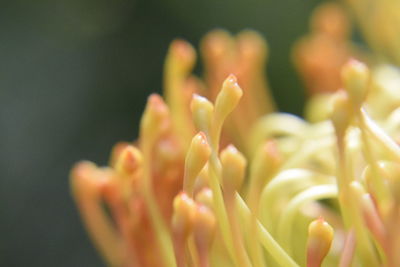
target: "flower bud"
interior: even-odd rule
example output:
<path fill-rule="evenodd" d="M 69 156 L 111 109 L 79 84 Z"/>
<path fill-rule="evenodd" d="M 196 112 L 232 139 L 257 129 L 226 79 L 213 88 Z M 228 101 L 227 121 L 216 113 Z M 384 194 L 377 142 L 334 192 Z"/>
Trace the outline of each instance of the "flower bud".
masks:
<path fill-rule="evenodd" d="M 191 89 L 188 88 L 188 83 L 189 79 L 193 83 L 193 79 L 188 78 L 195 62 L 196 57 L 196 53 L 193 47 L 186 41 L 177 39 L 172 42 L 169 49 L 164 67 L 164 88 L 165 92 L 164 95 L 167 103 L 170 109 L 171 117 L 175 132 L 181 137 L 179 141 L 183 147 L 187 147 L 193 134 L 193 130 L 189 108 L 189 104 L 192 94 Z"/>
<path fill-rule="evenodd" d="M 307 255 L 307 267 L 319 267 L 330 249 L 334 234 L 333 228 L 321 217 L 321 218 L 315 220 L 310 223 L 308 230 Z"/>
<path fill-rule="evenodd" d="M 211 153 L 211 149 L 208 143 L 205 135 L 203 132 L 199 132 L 196 136 L 193 137 L 192 141 L 186 156 L 185 165 L 184 187 L 184 191 L 191 195 L 192 195 L 193 191 L 193 187 L 197 176 L 203 168 L 207 162 Z"/>
<path fill-rule="evenodd" d="M 174 75 L 185 74 L 190 71 L 194 64 L 195 63 L 196 53 L 192 45 L 185 41 L 180 39 L 176 39 L 170 45 L 166 60 L 165 69 L 168 73 L 167 74 L 173 76 L 169 78 L 175 78 Z"/>
<path fill-rule="evenodd" d="M 278 151 L 277 145 L 274 141 L 270 140 L 262 146 L 256 154 L 253 160 L 251 167 L 251 187 L 256 188 L 260 191 L 264 187 L 275 174 L 278 170 L 281 164 L 282 160 Z"/>
<path fill-rule="evenodd" d="M 174 233 L 180 236 L 181 238 L 186 239 L 190 233 L 193 225 L 193 222 L 196 210 L 196 206 L 194 201 L 185 193 L 181 192 L 174 198 L 173 205 L 172 228 Z"/>
<path fill-rule="evenodd" d="M 354 59 L 350 59 L 342 68 L 341 74 L 345 89 L 348 93 L 355 108 L 360 107 L 365 100 L 367 95 L 369 76 L 370 76 L 368 67 L 365 64 Z"/>
<path fill-rule="evenodd" d="M 198 205 L 196 211 L 194 219 L 193 233 L 194 235 L 195 244 L 200 255 L 204 254 L 208 252 L 211 246 L 214 239 L 216 227 L 216 221 L 215 217 L 213 213 L 210 209 L 203 205 Z"/>
<path fill-rule="evenodd" d="M 196 94 L 194 94 L 191 103 L 191 109 L 194 123 L 197 129 L 204 132 L 205 133 L 209 134 L 210 131 L 214 108 L 213 104 L 206 98 Z"/>
<path fill-rule="evenodd" d="M 245 175 L 246 166 L 247 162 L 245 157 L 232 145 L 227 146 L 221 153 L 220 157 L 222 165 L 222 177 L 223 187 L 229 191 L 239 191 L 242 185 Z"/>
<path fill-rule="evenodd" d="M 140 125 L 140 138 L 142 145 L 149 144 L 155 141 L 155 139 L 159 136 L 165 131 L 169 117 L 169 112 L 168 108 L 161 97 L 156 94 L 152 94 L 148 99 L 147 103 Z"/>
<path fill-rule="evenodd" d="M 335 128 L 336 134 L 341 137 L 344 137 L 345 132 L 349 125 L 350 120 L 351 112 L 348 96 L 348 95 L 345 91 L 341 90 L 336 93 L 333 98 L 331 119 L 333 124 Z"/>
<path fill-rule="evenodd" d="M 215 113 L 222 121 L 226 118 L 229 113 L 231 113 L 238 103 L 243 94 L 242 90 L 237 83 L 237 79 L 232 73 L 224 82 L 221 90 L 216 99 L 215 104 Z"/>
<path fill-rule="evenodd" d="M 130 175 L 131 175 L 141 166 L 142 162 L 142 156 L 140 150 L 135 147 L 131 145 L 126 145 L 123 149 L 118 156 L 116 161 L 116 165 L 115 168 L 118 173 L 125 176 Z"/>

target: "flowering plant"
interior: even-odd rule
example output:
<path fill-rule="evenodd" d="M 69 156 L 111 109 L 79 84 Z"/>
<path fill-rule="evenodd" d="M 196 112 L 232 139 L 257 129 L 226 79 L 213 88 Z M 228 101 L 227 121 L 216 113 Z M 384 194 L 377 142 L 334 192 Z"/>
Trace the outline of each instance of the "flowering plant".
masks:
<path fill-rule="evenodd" d="M 294 61 L 309 91 L 309 101 L 306 108 L 306 119 L 278 112 L 269 92 L 263 69 L 268 53 L 265 41 L 254 31 L 243 31 L 234 37 L 222 30 L 213 31 L 202 40 L 201 49 L 206 70 L 204 81 L 191 74 L 196 55 L 192 46 L 183 40 L 175 40 L 171 45 L 166 59 L 164 77 L 165 98 L 155 94 L 149 97 L 140 125 L 139 139 L 133 143 L 119 143 L 112 150 L 109 167 L 99 167 L 89 162 L 79 162 L 71 172 L 72 191 L 84 222 L 97 248 L 110 266 L 309 266 L 371 266 L 400 266 L 400 234 L 397 225 L 400 218 L 400 149 L 397 143 L 400 136 L 400 73 L 396 68 L 383 63 L 389 59 L 393 63 L 399 62 L 396 46 L 399 42 L 395 1 L 375 1 L 348 0 L 375 54 L 363 51 L 349 40 L 350 28 L 346 15 L 339 5 L 327 3 L 315 11 L 311 24 L 311 33 L 296 44 L 293 55 Z M 372 21 L 379 22 L 380 30 L 371 27 Z"/>

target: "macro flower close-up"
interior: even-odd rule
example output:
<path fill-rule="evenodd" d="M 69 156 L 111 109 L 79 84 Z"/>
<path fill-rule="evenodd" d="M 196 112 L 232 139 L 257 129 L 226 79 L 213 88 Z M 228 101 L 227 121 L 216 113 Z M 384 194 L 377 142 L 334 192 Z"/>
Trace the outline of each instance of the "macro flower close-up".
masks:
<path fill-rule="evenodd" d="M 349 1 L 324 3 L 315 9 L 310 20 L 309 32 L 293 44 L 292 55 L 293 62 L 307 89 L 307 101 L 304 118 L 279 111 L 264 73 L 265 65 L 271 52 L 263 37 L 255 31 L 244 30 L 235 35 L 220 29 L 209 32 L 201 39 L 199 52 L 189 43 L 181 39 L 174 40 L 169 47 L 163 68 L 163 93 L 150 95 L 140 121 L 138 140 L 131 142 L 119 142 L 112 148 L 108 167 L 102 167 L 87 161 L 76 163 L 71 172 L 71 189 L 84 224 L 96 248 L 109 266 L 288 266 L 400 266 L 399 206 L 400 187 L 400 130 L 400 73 L 397 68 L 399 36 L 397 17 L 398 3 L 394 1 Z M 352 40 L 352 23 L 365 38 L 363 45 Z M 204 70 L 201 76 L 192 73 L 198 57 Z"/>
<path fill-rule="evenodd" d="M 5 66 L 0 73 L 0 126 L 0 167 L 0 266 L 212 267 L 381 267 L 400 267 L 400 0 L 284 0 L 223 0 L 219 1 L 131 0 L 39 1 L 35 3 L 19 0 L 0 10 L 0 56 Z"/>

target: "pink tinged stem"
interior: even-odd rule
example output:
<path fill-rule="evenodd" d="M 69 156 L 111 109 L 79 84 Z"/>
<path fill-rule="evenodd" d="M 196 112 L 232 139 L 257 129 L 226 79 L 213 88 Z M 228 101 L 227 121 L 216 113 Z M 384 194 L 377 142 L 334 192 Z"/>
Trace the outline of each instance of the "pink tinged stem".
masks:
<path fill-rule="evenodd" d="M 352 263 L 355 251 L 356 242 L 354 229 L 351 229 L 348 233 L 346 237 L 345 243 L 343 249 L 340 260 L 339 265 L 339 267 L 350 267 Z"/>
<path fill-rule="evenodd" d="M 366 193 L 363 197 L 363 201 L 369 203 L 368 208 L 366 208 L 363 212 L 366 224 L 368 228 L 371 232 L 378 242 L 387 253 L 388 251 L 388 246 L 386 234 L 385 226 L 382 221 L 377 209 L 375 205 L 374 205 L 370 195 Z"/>
<path fill-rule="evenodd" d="M 124 248 L 125 257 L 131 264 L 128 266 L 137 266 L 137 262 L 136 259 L 138 258 L 135 252 L 134 244 L 129 217 L 129 212 L 128 208 L 125 203 L 117 184 L 113 183 L 110 179 L 103 187 L 102 193 L 103 197 L 110 209 L 118 231 L 120 234 L 121 238 L 120 242 L 123 244 Z"/>
<path fill-rule="evenodd" d="M 185 246 L 185 240 L 182 235 L 176 234 L 174 238 L 174 248 L 177 265 L 177 267 L 184 267 L 186 266 L 185 261 L 186 263 Z"/>

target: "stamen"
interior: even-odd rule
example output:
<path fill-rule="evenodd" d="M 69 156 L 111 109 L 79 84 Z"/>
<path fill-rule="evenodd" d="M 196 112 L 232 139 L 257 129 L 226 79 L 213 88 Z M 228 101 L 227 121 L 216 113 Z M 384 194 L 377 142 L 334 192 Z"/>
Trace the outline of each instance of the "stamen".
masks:
<path fill-rule="evenodd" d="M 176 40 L 171 43 L 166 59 L 164 69 L 164 84 L 166 101 L 170 109 L 172 121 L 174 125 L 174 129 L 180 137 L 179 140 L 185 148 L 189 145 L 190 139 L 194 133 L 194 129 L 189 110 L 189 103 L 192 95 L 185 92 L 188 78 L 194 66 L 196 54 L 194 48 L 188 43 L 182 40 Z"/>
<path fill-rule="evenodd" d="M 330 249 L 333 238 L 334 232 L 332 227 L 322 218 L 317 219 L 310 223 L 308 230 L 307 253 L 307 267 L 320 267 L 325 257 L 328 253 Z"/>
<path fill-rule="evenodd" d="M 72 191 L 82 217 L 86 225 L 86 227 L 97 248 L 111 266 L 120 266 L 124 262 L 122 245 L 121 241 L 111 222 L 105 213 L 101 206 L 101 191 L 103 186 L 110 177 L 103 174 L 99 175 L 98 171 L 95 165 L 89 162 L 82 162 L 77 164 L 71 172 L 70 179 L 71 179 Z"/>
<path fill-rule="evenodd" d="M 222 151 L 220 157 L 222 165 L 222 183 L 224 191 L 224 198 L 229 220 L 231 225 L 233 240 L 233 244 L 235 252 L 238 256 L 239 266 L 252 266 L 248 257 L 243 241 L 243 237 L 240 231 L 241 231 L 236 212 L 235 193 L 239 191 L 245 177 L 246 160 L 242 154 L 232 145 L 230 145 Z"/>
<path fill-rule="evenodd" d="M 318 185 L 305 190 L 295 196 L 288 204 L 283 211 L 279 221 L 278 228 L 278 237 L 280 237 L 281 243 L 288 253 L 291 254 L 292 249 L 291 246 L 292 242 L 291 238 L 293 237 L 292 232 L 295 217 L 300 207 L 310 202 L 325 199 L 333 198 L 337 197 L 338 192 L 336 185 Z"/>
<path fill-rule="evenodd" d="M 152 152 L 156 141 L 166 130 L 168 123 L 168 109 L 162 99 L 157 95 L 150 96 L 144 113 L 142 119 L 140 127 L 140 132 L 141 146 L 143 153 L 144 164 L 143 169 L 143 196 L 148 207 L 152 223 L 156 233 L 156 237 L 164 260 L 167 265 L 172 267 L 176 266 L 176 260 L 174 256 L 173 245 L 169 232 L 166 226 L 156 202 L 153 189 L 152 180 L 151 164 L 152 160 Z"/>
<path fill-rule="evenodd" d="M 175 253 L 177 261 L 177 266 L 182 267 L 186 266 L 187 260 L 185 254 L 185 245 L 189 236 L 192 231 L 193 226 L 195 218 L 196 210 L 196 206 L 194 201 L 190 198 L 183 192 L 176 196 L 173 203 L 174 211 L 172 218 L 172 230 L 174 235 L 175 241 Z"/>
<path fill-rule="evenodd" d="M 195 244 L 198 252 L 200 264 L 198 265 L 201 267 L 209 267 L 210 248 L 214 239 L 216 227 L 216 220 L 212 212 L 206 207 L 202 205 L 199 205 L 196 210 L 194 221 L 194 225 L 193 232 Z"/>
<path fill-rule="evenodd" d="M 193 138 L 185 159 L 185 167 L 184 182 L 183 186 L 184 190 L 189 196 L 193 196 L 193 189 L 195 182 L 196 177 L 197 177 L 202 169 L 203 169 L 209 158 L 211 153 L 211 149 L 208 144 L 207 139 L 204 133 L 200 132 L 195 136 Z"/>

